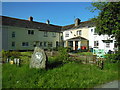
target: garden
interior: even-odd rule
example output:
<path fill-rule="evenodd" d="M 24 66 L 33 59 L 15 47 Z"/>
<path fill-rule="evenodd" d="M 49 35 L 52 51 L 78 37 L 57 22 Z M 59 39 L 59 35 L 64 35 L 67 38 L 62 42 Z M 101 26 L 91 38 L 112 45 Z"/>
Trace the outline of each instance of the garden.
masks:
<path fill-rule="evenodd" d="M 61 48 L 57 51 L 59 52 L 57 56 L 49 56 L 48 58 L 47 69 L 39 69 L 29 68 L 29 61 L 31 57 L 32 52 L 17 52 L 13 51 L 12 53 L 3 51 L 4 54 L 5 56 L 6 52 L 9 57 L 14 58 L 16 57 L 21 59 L 21 64 L 22 65 L 18 66 L 14 64 L 4 63 L 2 66 L 2 87 L 5 88 L 93 88 L 98 85 L 103 84 L 110 81 L 116 80 L 120 80 L 118 77 L 118 67 L 119 63 L 117 60 L 113 60 L 115 55 L 108 55 L 106 56 L 106 60 L 104 63 L 104 69 L 102 70 L 95 64 L 84 64 L 80 62 L 76 61 L 69 60 L 68 49 L 64 48 Z M 92 54 L 89 52 L 84 52 L 80 54 Z M 108 58 L 109 56 L 110 58 L 110 59 Z"/>

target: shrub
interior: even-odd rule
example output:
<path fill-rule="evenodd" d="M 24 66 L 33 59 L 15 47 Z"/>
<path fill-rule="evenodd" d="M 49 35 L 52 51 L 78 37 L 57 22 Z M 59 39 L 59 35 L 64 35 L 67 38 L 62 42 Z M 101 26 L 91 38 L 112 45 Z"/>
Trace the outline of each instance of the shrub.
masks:
<path fill-rule="evenodd" d="M 119 62 L 119 54 L 106 54 L 105 57 L 106 61 L 109 62 L 114 63 Z"/>
<path fill-rule="evenodd" d="M 60 47 L 59 46 L 58 51 L 59 53 L 57 57 L 58 57 L 58 60 L 62 60 L 64 62 L 68 60 L 69 56 L 68 51 L 69 53 L 69 49 L 68 48 Z"/>
<path fill-rule="evenodd" d="M 2 50 L 2 57 L 3 59 L 1 60 L 6 61 L 7 58 L 12 58 L 10 59 L 19 58 L 21 54 L 19 53 L 21 52 L 15 51 L 6 51 Z"/>

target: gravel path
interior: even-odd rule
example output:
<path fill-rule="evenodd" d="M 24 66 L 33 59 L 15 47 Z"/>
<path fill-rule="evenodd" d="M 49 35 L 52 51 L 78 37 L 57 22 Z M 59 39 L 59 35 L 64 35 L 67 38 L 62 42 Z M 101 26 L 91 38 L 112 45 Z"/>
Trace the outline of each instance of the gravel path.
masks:
<path fill-rule="evenodd" d="M 94 87 L 95 88 L 119 88 L 119 90 L 120 90 L 120 81 L 116 80 L 111 82 L 98 86 Z"/>

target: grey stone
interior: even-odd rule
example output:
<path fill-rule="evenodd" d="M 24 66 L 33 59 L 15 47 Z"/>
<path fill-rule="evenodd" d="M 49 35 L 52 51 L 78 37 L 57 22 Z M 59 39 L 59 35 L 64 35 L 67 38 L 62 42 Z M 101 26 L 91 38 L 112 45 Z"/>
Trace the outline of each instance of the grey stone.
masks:
<path fill-rule="evenodd" d="M 45 69 L 46 68 L 47 58 L 46 54 L 45 54 L 44 50 L 38 47 L 35 47 L 34 52 L 32 55 L 30 62 L 30 68 L 34 68 Z"/>

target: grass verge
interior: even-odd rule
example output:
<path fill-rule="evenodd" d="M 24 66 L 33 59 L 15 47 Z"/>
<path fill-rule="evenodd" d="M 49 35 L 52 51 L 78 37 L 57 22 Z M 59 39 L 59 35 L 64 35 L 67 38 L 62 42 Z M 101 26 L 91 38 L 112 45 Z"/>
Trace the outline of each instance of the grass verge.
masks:
<path fill-rule="evenodd" d="M 61 66 L 46 70 L 33 69 L 29 69 L 29 65 L 27 64 L 22 65 L 21 67 L 17 67 L 16 65 L 5 64 L 4 63 L 2 68 L 3 74 L 2 82 L 3 88 L 92 88 L 97 85 L 105 83 L 113 80 L 117 80 L 118 78 L 118 63 L 106 63 L 104 67 L 104 70 L 100 70 L 99 68 L 94 65 L 86 65 L 73 62 L 69 62 Z"/>

